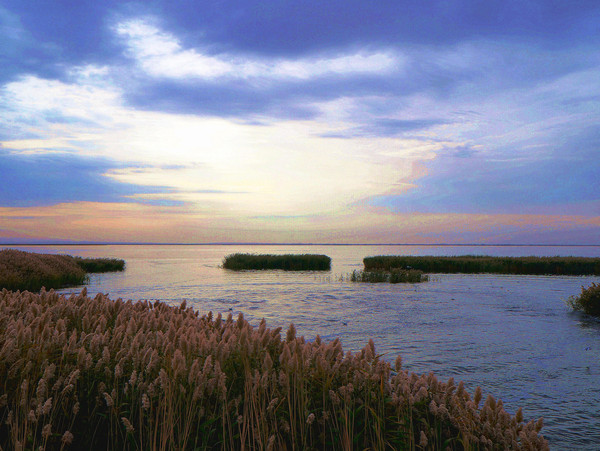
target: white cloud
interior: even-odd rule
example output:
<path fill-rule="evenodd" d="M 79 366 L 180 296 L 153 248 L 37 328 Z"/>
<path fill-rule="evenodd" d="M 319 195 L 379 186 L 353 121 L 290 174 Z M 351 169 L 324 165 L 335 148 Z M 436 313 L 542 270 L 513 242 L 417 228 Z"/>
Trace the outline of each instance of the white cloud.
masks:
<path fill-rule="evenodd" d="M 7 150 L 18 153 L 44 153 L 58 150 L 121 162 L 120 166 L 133 168 L 108 171 L 107 176 L 127 183 L 167 187 L 169 198 L 212 209 L 215 214 L 261 215 L 286 214 L 315 214 L 334 211 L 365 197 L 383 193 L 399 179 L 409 176 L 412 169 L 411 162 L 425 153 L 431 154 L 431 147 L 414 150 L 419 143 L 390 138 L 338 139 L 320 137 L 334 126 L 345 125 L 336 117 L 301 121 L 297 120 L 281 121 L 265 125 L 245 124 L 226 119 L 136 110 L 125 105 L 120 90 L 112 85 L 103 68 L 87 67 L 73 69 L 73 83 L 28 76 L 3 86 L 2 106 L 8 113 L 0 119 L 0 126 L 12 120 L 15 136 L 38 135 L 34 138 L 5 140 L 0 145 Z M 212 191 L 227 192 L 217 196 Z"/>
<path fill-rule="evenodd" d="M 395 53 L 384 50 L 376 52 L 361 51 L 331 56 L 316 55 L 309 58 L 289 59 L 262 58 L 224 53 L 213 55 L 202 49 L 184 49 L 177 38 L 153 25 L 147 20 L 130 20 L 116 25 L 115 30 L 126 42 L 128 53 L 140 66 L 145 72 L 155 77 L 181 79 L 192 78 L 215 79 L 220 77 L 250 79 L 293 80 L 305 80 L 326 75 L 383 74 L 399 69 L 402 65 L 402 59 Z"/>

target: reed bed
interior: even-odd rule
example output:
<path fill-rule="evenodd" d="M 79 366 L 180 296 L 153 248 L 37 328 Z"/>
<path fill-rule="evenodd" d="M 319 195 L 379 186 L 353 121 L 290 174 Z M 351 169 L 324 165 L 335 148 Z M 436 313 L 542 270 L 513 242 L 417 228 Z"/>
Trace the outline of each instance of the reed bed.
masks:
<path fill-rule="evenodd" d="M 71 285 L 82 285 L 86 279 L 86 272 L 76 263 L 72 257 L 64 255 L 38 254 L 10 249 L 0 250 L 0 288 L 14 290 L 18 289 L 22 290 L 39 291 L 41 287 L 56 288 Z"/>
<path fill-rule="evenodd" d="M 567 305 L 574 310 L 581 311 L 587 314 L 600 317 L 600 284 L 593 283 L 588 287 L 582 287 L 581 292 L 579 296 L 572 296 L 567 299 Z"/>
<path fill-rule="evenodd" d="M 125 261 L 121 259 L 111 258 L 93 258 L 73 257 L 76 263 L 85 271 L 89 273 L 99 273 L 123 271 L 125 268 Z"/>
<path fill-rule="evenodd" d="M 398 269 L 394 268 L 390 271 L 384 271 L 380 270 L 376 271 L 363 271 L 355 270 L 346 278 L 353 282 L 382 283 L 421 283 L 429 280 L 427 275 L 424 275 L 423 271 L 411 269 Z"/>
<path fill-rule="evenodd" d="M 283 336 L 280 328 L 269 329 L 264 320 L 255 328 L 242 317 L 202 315 L 184 304 L 176 308 L 160 302 L 112 300 L 100 294 L 90 299 L 85 291 L 69 297 L 52 292 L 0 292 L 0 447 L 4 450 L 120 449 L 127 450 L 185 450 L 224 449 L 229 450 L 392 449 L 403 450 L 458 449 L 548 449 L 548 443 L 540 433 L 542 420 L 524 423 L 521 409 L 513 417 L 505 411 L 503 404 L 489 395 L 482 405 L 482 389 L 478 388 L 472 397 L 461 383 L 439 381 L 433 374 L 419 375 L 404 370 L 398 357 L 393 368 L 376 353 L 372 339 L 360 353 L 343 352 L 340 341 L 324 342 L 318 337 L 311 342 L 297 336 L 293 324 Z"/>
<path fill-rule="evenodd" d="M 322 270 L 330 270 L 331 266 L 331 258 L 325 255 L 315 254 L 304 254 L 300 255 L 288 254 L 283 255 L 263 254 L 245 254 L 237 253 L 226 256 L 223 262 L 223 268 L 234 270 L 271 270 L 275 269 L 291 271 Z"/>
<path fill-rule="evenodd" d="M 470 256 L 379 256 L 367 257 L 363 259 L 364 267 L 366 271 L 384 270 L 389 271 L 396 268 L 411 268 L 421 270 L 427 273 L 487 273 L 510 274 L 549 275 L 600 275 L 600 258 L 572 257 L 497 257 L 468 255 Z"/>
<path fill-rule="evenodd" d="M 120 271 L 124 269 L 125 264 L 123 260 L 114 259 L 73 257 L 68 255 L 61 255 L 32 253 L 11 249 L 2 249 L 0 253 L 0 289 L 39 291 L 42 287 L 51 288 L 58 288 L 73 285 L 81 285 L 87 280 L 87 273 L 97 272 Z"/>

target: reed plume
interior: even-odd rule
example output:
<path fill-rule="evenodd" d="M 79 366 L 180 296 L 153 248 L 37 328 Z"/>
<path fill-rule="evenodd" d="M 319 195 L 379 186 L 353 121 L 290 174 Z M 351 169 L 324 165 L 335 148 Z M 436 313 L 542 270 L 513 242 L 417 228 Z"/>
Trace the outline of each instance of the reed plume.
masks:
<path fill-rule="evenodd" d="M 548 444 L 540 433 L 542 421 L 524 422 L 520 409 L 514 417 L 506 412 L 502 403 L 489 396 L 481 407 L 481 389 L 471 397 L 462 383 L 455 385 L 452 379 L 442 383 L 432 374 L 418 375 L 402 369 L 399 357 L 394 368 L 378 354 L 372 339 L 361 351 L 344 353 L 340 341 L 304 340 L 291 325 L 284 335 L 281 328 L 269 329 L 263 319 L 255 328 L 242 316 L 202 314 L 183 304 L 177 308 L 160 302 L 112 300 L 100 294 L 91 299 L 86 292 L 68 297 L 43 290 L 39 293 L 0 291 L 0 449 L 109 449 L 142 450 L 227 449 L 548 449 Z"/>

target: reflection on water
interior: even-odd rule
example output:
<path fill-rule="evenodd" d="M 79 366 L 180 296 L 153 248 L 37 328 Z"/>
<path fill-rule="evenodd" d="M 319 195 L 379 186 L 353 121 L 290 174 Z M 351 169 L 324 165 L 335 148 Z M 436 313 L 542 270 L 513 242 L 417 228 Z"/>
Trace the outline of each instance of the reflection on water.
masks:
<path fill-rule="evenodd" d="M 362 257 L 379 254 L 432 255 L 485 254 L 490 255 L 566 255 L 599 256 L 600 247 L 468 247 L 408 246 L 80 246 L 76 247 L 23 247 L 29 251 L 63 253 L 85 256 L 118 257 L 126 260 L 126 272 L 90 275 L 89 294 L 109 293 L 112 298 L 162 300 L 171 304 L 178 304 L 185 300 L 201 312 L 243 313 L 254 324 L 264 317 L 272 328 L 294 322 L 300 334 L 313 339 L 317 334 L 326 339 L 341 338 L 345 349 L 359 350 L 373 337 L 378 351 L 393 360 L 400 353 L 406 368 L 419 373 L 432 371 L 442 377 L 463 380 L 472 392 L 478 384 L 488 393 L 501 397 L 510 412 L 522 405 L 526 418 L 545 417 L 544 435 L 550 439 L 552 449 L 594 449 L 600 442 L 600 422 L 597 417 L 600 396 L 600 321 L 569 311 L 562 300 L 579 292 L 582 285 L 600 281 L 600 277 L 557 277 L 490 275 L 435 275 L 425 284 L 357 284 L 341 281 L 341 276 L 362 267 Z M 234 252 L 277 253 L 322 253 L 333 257 L 331 272 L 229 271 L 219 268 L 224 256 Z"/>

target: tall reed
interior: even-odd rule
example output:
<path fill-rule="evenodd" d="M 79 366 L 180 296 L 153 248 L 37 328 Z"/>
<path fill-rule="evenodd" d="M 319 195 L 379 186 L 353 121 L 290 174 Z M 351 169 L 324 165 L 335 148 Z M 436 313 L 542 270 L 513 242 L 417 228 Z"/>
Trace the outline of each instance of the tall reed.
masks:
<path fill-rule="evenodd" d="M 317 449 L 549 449 L 540 432 L 542 421 L 524 423 L 520 408 L 513 417 L 491 396 L 483 403 L 479 387 L 472 397 L 461 383 L 439 381 L 433 374 L 418 375 L 402 369 L 399 357 L 393 367 L 379 356 L 371 339 L 360 353 L 343 352 L 339 339 L 326 343 L 318 337 L 310 342 L 298 336 L 292 324 L 283 336 L 280 328 L 269 329 L 264 320 L 255 328 L 242 317 L 202 315 L 185 304 L 175 308 L 160 302 L 112 300 L 101 294 L 91 299 L 84 289 L 80 295 L 68 297 L 51 292 L 0 292 L 0 448 L 5 449 L 68 449 L 183 450 L 223 449 L 292 450 Z"/>
<path fill-rule="evenodd" d="M 89 273 L 97 273 L 112 272 L 123 271 L 125 268 L 125 264 L 124 260 L 120 259 L 112 258 L 85 258 L 75 256 L 77 257 L 73 257 L 75 262 L 85 271 Z"/>
<path fill-rule="evenodd" d="M 315 254 L 304 254 L 300 255 L 288 254 L 283 255 L 263 254 L 242 254 L 238 253 L 226 256 L 223 262 L 223 268 L 234 270 L 254 270 L 277 269 L 292 271 L 321 270 L 330 270 L 331 266 L 331 258 L 325 255 Z"/>
<path fill-rule="evenodd" d="M 82 285 L 86 279 L 86 272 L 69 256 L 63 255 L 41 254 L 32 253 L 11 249 L 0 250 L 0 288 L 37 291 L 43 286 L 56 288 L 68 285 Z"/>
<path fill-rule="evenodd" d="M 58 288 L 73 285 L 82 285 L 87 280 L 87 273 L 97 272 L 120 271 L 124 270 L 125 262 L 119 259 L 89 258 L 74 257 L 66 255 L 43 254 L 26 252 L 13 249 L 2 249 L 0 253 L 0 289 L 5 288 L 9 290 L 22 290 L 39 291 L 42 287 L 51 288 Z"/>
<path fill-rule="evenodd" d="M 423 271 L 411 269 L 398 269 L 394 268 L 390 271 L 379 270 L 373 271 L 363 271 L 355 270 L 346 278 L 353 282 L 362 282 L 373 283 L 388 282 L 393 284 L 398 283 L 417 283 L 424 282 L 429 280 L 428 276 L 424 275 Z"/>
<path fill-rule="evenodd" d="M 591 274 L 600 275 L 600 258 L 572 257 L 507 257 L 471 256 L 379 256 L 367 257 L 362 260 L 366 271 L 414 268 L 429 273 L 488 273 L 511 274 L 552 275 L 587 275 Z"/>
<path fill-rule="evenodd" d="M 593 283 L 588 287 L 582 287 L 581 292 L 578 296 L 570 296 L 565 303 L 574 310 L 581 311 L 589 315 L 600 317 L 600 284 Z"/>

